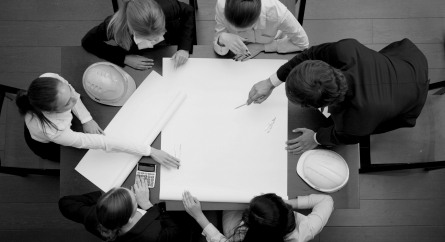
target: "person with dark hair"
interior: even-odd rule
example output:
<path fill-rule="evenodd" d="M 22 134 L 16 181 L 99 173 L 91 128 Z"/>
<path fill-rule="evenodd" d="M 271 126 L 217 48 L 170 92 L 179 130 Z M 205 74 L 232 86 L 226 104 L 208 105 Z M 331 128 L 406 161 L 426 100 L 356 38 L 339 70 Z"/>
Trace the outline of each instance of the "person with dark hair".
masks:
<path fill-rule="evenodd" d="M 410 40 L 406 39 L 390 44 L 378 52 L 370 49 L 353 39 L 347 39 L 332 43 L 328 43 L 312 47 L 298 55 L 279 68 L 277 72 L 267 79 L 259 82 L 253 86 L 248 96 L 247 104 L 256 103 L 263 103 L 272 92 L 274 88 L 285 81 L 286 95 L 291 102 L 302 107 L 319 108 L 332 121 L 332 125 L 328 127 L 322 127 L 315 132 L 305 128 L 298 128 L 292 131 L 303 133 L 297 138 L 286 142 L 288 152 L 298 154 L 314 148 L 318 145 L 331 146 L 345 144 L 355 144 L 372 134 L 378 134 L 404 127 L 414 127 L 417 119 L 425 103 L 429 86 L 428 73 L 428 64 L 425 56 Z"/>
<path fill-rule="evenodd" d="M 53 73 L 46 73 L 33 81 L 27 91 L 19 91 L 16 100 L 19 111 L 25 118 L 25 138 L 30 149 L 42 158 L 60 162 L 59 150 L 61 145 L 87 149 L 100 149 L 110 152 L 122 152 L 144 156 L 151 156 L 156 161 L 167 168 L 171 167 L 175 168 L 179 168 L 179 160 L 163 151 L 155 149 L 146 144 L 141 144 L 137 143 L 117 137 L 112 137 L 106 136 L 104 132 L 94 120 L 80 99 L 80 95 L 74 89 L 65 79 L 58 75 Z M 71 131 L 71 122 L 73 117 L 71 111 L 75 114 L 82 124 L 85 133 Z"/>
<path fill-rule="evenodd" d="M 127 65 L 135 69 L 144 70 L 151 68 L 154 64 L 152 59 L 139 55 L 139 50 L 148 48 L 152 48 L 156 45 L 177 45 L 178 49 L 172 58 L 175 68 L 183 64 L 187 61 L 192 50 L 195 27 L 195 22 L 194 9 L 190 5 L 174 0 L 124 0 L 122 5 L 115 14 L 106 18 L 103 23 L 91 29 L 82 39 L 82 46 L 89 52 L 97 56 L 120 66 Z M 113 46 L 104 42 L 114 40 L 118 46 Z"/>
<path fill-rule="evenodd" d="M 183 202 L 186 210 L 198 223 L 202 228 L 207 241 L 230 242 L 254 242 L 258 241 L 279 242 L 303 242 L 311 240 L 319 233 L 326 224 L 333 210 L 333 200 L 329 195 L 315 194 L 305 196 L 300 196 L 296 199 L 284 200 L 280 197 L 271 193 L 258 196 L 253 198 L 250 202 L 247 209 L 243 211 L 223 211 L 223 225 L 224 235 L 220 232 L 210 223 L 202 212 L 199 200 L 186 191 L 183 195 Z M 312 211 L 308 216 L 295 212 L 296 209 L 312 209 Z"/>
<path fill-rule="evenodd" d="M 262 52 L 272 52 L 285 53 L 306 50 L 309 45 L 308 37 L 300 24 L 289 10 L 278 0 L 218 0 L 216 7 L 216 21 L 214 41 L 214 51 L 220 55 L 226 55 L 230 50 L 235 55 L 234 60 L 244 61 L 254 57 Z"/>
<path fill-rule="evenodd" d="M 164 203 L 152 204 L 150 201 L 148 182 L 137 177 L 136 181 L 131 190 L 121 187 L 112 189 L 103 195 L 100 191 L 74 196 L 68 196 L 62 197 L 59 201 L 59 208 L 61 212 L 66 218 L 78 223 L 82 223 L 89 232 L 106 241 L 162 242 L 175 241 L 179 241 L 180 234 L 180 230 L 178 226 L 166 212 Z"/>

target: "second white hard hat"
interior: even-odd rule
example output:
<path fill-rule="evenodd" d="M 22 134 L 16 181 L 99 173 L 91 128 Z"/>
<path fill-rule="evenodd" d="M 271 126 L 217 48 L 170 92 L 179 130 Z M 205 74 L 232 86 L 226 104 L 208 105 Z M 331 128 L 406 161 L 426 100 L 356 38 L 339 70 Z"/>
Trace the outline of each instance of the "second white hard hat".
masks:
<path fill-rule="evenodd" d="M 337 153 L 329 150 L 322 150 L 318 149 L 304 152 L 299 159 L 296 169 L 299 176 L 309 185 L 313 188 L 319 191 L 329 193 L 336 192 L 346 185 L 349 179 L 349 169 L 345 160 Z"/>
<path fill-rule="evenodd" d="M 136 85 L 132 77 L 115 64 L 107 62 L 98 62 L 88 67 L 85 72 L 82 80 L 85 91 L 94 101 L 104 104 L 114 106 L 122 106 L 134 92 L 136 89 Z"/>

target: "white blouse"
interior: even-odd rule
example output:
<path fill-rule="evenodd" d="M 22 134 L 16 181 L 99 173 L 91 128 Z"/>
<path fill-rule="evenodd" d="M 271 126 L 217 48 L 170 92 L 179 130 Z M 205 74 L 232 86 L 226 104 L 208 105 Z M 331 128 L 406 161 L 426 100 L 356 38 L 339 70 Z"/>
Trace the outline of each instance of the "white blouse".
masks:
<path fill-rule="evenodd" d="M 330 196 L 321 194 L 312 194 L 307 196 L 298 196 L 298 209 L 308 209 L 312 208 L 312 212 L 307 216 L 294 211 L 295 220 L 296 226 L 295 230 L 291 232 L 284 237 L 284 241 L 289 242 L 305 242 L 313 239 L 319 233 L 326 224 L 330 216 L 334 209 L 333 204 L 333 200 Z M 204 229 L 202 233 L 208 242 L 232 242 L 232 239 L 228 239 L 221 233 L 216 228 L 213 224 L 209 223 Z M 249 228 L 242 227 L 240 231 L 241 232 L 240 239 L 243 239 Z M 243 221 L 239 224 L 242 225 Z"/>
<path fill-rule="evenodd" d="M 76 103 L 71 110 L 61 113 L 51 112 L 53 113 L 45 112 L 43 114 L 48 120 L 55 124 L 58 130 L 55 130 L 54 128 L 47 125 L 42 126 L 38 118 L 29 112 L 25 116 L 25 122 L 32 138 L 37 141 L 44 143 L 53 142 L 65 146 L 71 146 L 76 148 L 89 149 L 101 149 L 110 152 L 122 152 L 144 156 L 149 156 L 151 152 L 151 146 L 144 144 L 137 144 L 128 140 L 123 140 L 119 137 L 114 137 L 98 134 L 93 134 L 71 131 L 71 122 L 73 117 L 71 111 L 75 114 L 82 124 L 92 120 L 92 117 L 80 99 L 80 95 L 74 89 L 65 79 L 58 75 L 53 73 L 45 73 L 39 77 L 50 77 L 55 78 L 64 83 L 68 84 L 77 97 L 78 99 Z"/>
<path fill-rule="evenodd" d="M 235 34 L 247 39 L 247 42 L 265 44 L 265 52 L 272 52 L 285 53 L 306 50 L 309 46 L 309 41 L 306 33 L 303 28 L 287 7 L 278 0 L 261 0 L 261 12 L 259 18 L 252 28 L 246 31 L 239 32 L 231 28 L 224 15 L 225 4 L 226 0 L 218 0 L 216 6 L 216 14 L 215 18 L 216 22 L 214 40 L 214 50 L 220 55 L 224 55 L 228 53 L 229 49 L 218 44 L 218 39 L 222 33 L 230 33 Z"/>

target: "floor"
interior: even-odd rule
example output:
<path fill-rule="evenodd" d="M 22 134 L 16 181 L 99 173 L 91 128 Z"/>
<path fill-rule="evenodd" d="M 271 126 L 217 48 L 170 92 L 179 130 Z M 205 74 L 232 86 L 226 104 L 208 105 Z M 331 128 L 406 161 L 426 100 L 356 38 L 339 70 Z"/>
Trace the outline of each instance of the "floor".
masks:
<path fill-rule="evenodd" d="M 427 172 L 420 170 L 374 173 L 360 175 L 360 209 L 338 209 L 334 211 L 326 226 L 315 241 L 357 241 L 361 242 L 374 241 L 445 241 L 445 169 Z M 409 37 L 422 51 L 428 58 L 431 83 L 445 79 L 445 53 L 444 49 L 445 27 L 445 0 L 425 0 L 421 1 L 409 0 L 308 0 L 303 26 L 309 37 L 311 45 L 347 38 L 355 38 L 372 48 L 377 50 L 394 41 Z M 82 37 L 89 29 L 102 21 L 105 17 L 113 12 L 111 2 L 106 0 L 1 0 L 0 7 L 0 84 L 26 89 L 30 82 L 38 75 L 44 72 L 60 72 L 61 67 L 60 54 L 60 46 L 78 46 Z M 59 195 L 59 178 L 37 175 L 22 177 L 0 174 L 0 241 L 23 241 L 31 239 L 35 241 L 97 241 L 79 225 L 67 220 L 60 215 L 57 206 Z M 217 0 L 198 0 L 197 21 L 198 45 L 212 44 L 214 21 L 214 7 Z M 9 141 L 5 134 L 5 116 L 0 115 L 0 158 L 3 158 L 5 142 Z"/>

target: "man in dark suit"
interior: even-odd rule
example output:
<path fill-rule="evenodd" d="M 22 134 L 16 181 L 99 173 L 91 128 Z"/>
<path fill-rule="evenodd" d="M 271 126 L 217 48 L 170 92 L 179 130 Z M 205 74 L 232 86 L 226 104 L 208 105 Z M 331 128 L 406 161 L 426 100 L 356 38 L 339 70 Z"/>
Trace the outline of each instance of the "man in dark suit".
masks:
<path fill-rule="evenodd" d="M 326 109 L 330 113 L 333 126 L 321 128 L 315 132 L 304 128 L 297 128 L 293 132 L 301 132 L 302 136 L 286 142 L 288 151 L 297 154 L 315 148 L 318 144 L 330 146 L 334 145 L 359 143 L 367 135 L 382 133 L 403 127 L 413 127 L 425 103 L 428 90 L 428 65 L 425 56 L 410 40 L 406 39 L 393 43 L 378 52 L 372 50 L 352 39 L 347 39 L 332 43 L 328 43 L 312 47 L 296 56 L 285 64 L 274 74 L 269 78 L 254 85 L 249 93 L 248 104 L 254 103 L 260 103 L 267 99 L 275 87 L 285 81 L 287 98 L 293 103 L 305 107 Z"/>

